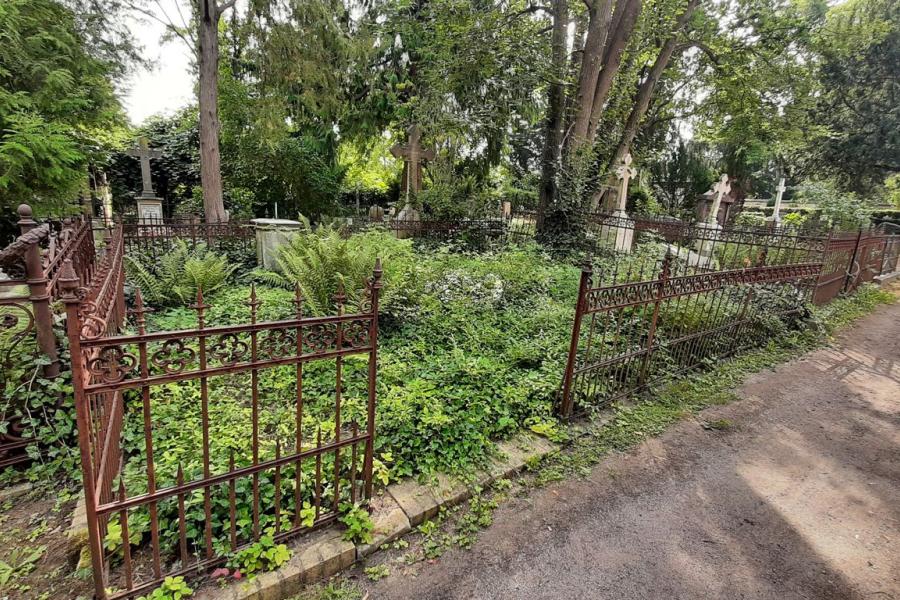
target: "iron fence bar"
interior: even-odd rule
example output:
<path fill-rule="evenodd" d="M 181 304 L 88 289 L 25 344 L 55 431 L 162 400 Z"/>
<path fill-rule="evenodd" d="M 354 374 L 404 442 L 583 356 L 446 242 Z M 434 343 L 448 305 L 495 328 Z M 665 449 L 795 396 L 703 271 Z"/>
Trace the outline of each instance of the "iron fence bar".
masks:
<path fill-rule="evenodd" d="M 570 343 L 570 348 L 563 381 L 561 403 L 561 416 L 566 419 L 571 417 L 573 403 L 572 390 L 572 378 L 573 378 L 582 318 L 585 312 L 586 292 L 590 288 L 593 269 L 591 263 L 587 262 L 582 266 L 579 288 L 578 299 Z"/>

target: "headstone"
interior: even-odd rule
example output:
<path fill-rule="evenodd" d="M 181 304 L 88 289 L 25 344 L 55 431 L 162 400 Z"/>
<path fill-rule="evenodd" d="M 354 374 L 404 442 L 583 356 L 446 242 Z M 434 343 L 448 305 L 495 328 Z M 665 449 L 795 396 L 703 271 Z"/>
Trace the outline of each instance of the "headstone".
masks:
<path fill-rule="evenodd" d="M 768 220 L 773 222 L 777 228 L 781 222 L 780 212 L 783 194 L 786 189 L 785 184 L 785 180 L 782 176 L 779 181 L 776 191 L 775 203 L 774 204 L 772 216 Z"/>
<path fill-rule="evenodd" d="M 697 225 L 701 232 L 701 238 L 697 242 L 697 250 L 701 257 L 701 266 L 712 267 L 716 262 L 714 251 L 719 234 L 722 228 L 718 221 L 718 214 L 724 196 L 730 192 L 731 187 L 728 174 L 722 174 L 719 180 L 712 189 L 714 195 L 711 207 L 705 222 L 701 222 Z"/>
<path fill-rule="evenodd" d="M 383 208 L 377 205 L 372 205 L 368 211 L 369 220 L 372 222 L 382 222 L 385 213 Z"/>
<path fill-rule="evenodd" d="M 136 147 L 128 151 L 128 155 L 136 157 L 140 160 L 142 180 L 142 192 L 137 198 L 137 211 L 140 222 L 146 224 L 155 222 L 159 223 L 163 218 L 162 199 L 157 197 L 153 188 L 150 166 L 150 159 L 156 159 L 161 158 L 162 154 L 161 150 L 149 148 L 147 137 L 140 137 Z"/>
<path fill-rule="evenodd" d="M 433 160 L 435 156 L 435 150 L 421 147 L 421 129 L 414 124 L 408 128 L 408 143 L 404 145 L 395 145 L 390 150 L 393 156 L 404 160 L 404 168 L 401 180 L 401 191 L 407 204 L 410 202 L 410 194 L 414 195 L 421 190 L 423 178 L 422 171 L 422 160 Z"/>
<path fill-rule="evenodd" d="M 291 239 L 301 228 L 302 224 L 298 221 L 282 219 L 259 218 L 250 221 L 255 230 L 257 253 L 257 262 L 259 267 L 278 272 L 282 271 L 278 262 L 278 252 L 280 247 Z"/>
<path fill-rule="evenodd" d="M 620 181 L 617 193 L 617 206 L 613 214 L 613 220 L 609 225 L 604 227 L 602 234 L 606 239 L 618 251 L 627 253 L 631 251 L 634 236 L 635 222 L 627 215 L 626 208 L 629 181 L 636 175 L 636 169 L 631 167 L 632 156 L 628 153 L 623 156 L 622 161 L 616 168 L 615 172 Z"/>
<path fill-rule="evenodd" d="M 112 196 L 105 172 L 101 171 L 99 172 L 97 191 L 101 204 L 101 215 L 104 221 L 104 225 L 108 228 L 112 227 L 113 219 Z"/>
<path fill-rule="evenodd" d="M 401 192 L 404 198 L 404 205 L 397 217 L 397 221 L 402 221 L 396 230 L 397 237 L 401 239 L 411 237 L 414 229 L 418 227 L 420 215 L 412 204 L 412 198 L 422 189 L 422 160 L 434 160 L 435 154 L 434 149 L 426 149 L 421 146 L 421 129 L 413 123 L 408 130 L 408 143 L 404 145 L 395 145 L 391 150 L 392 156 L 404 159 L 404 168 L 401 180 Z"/>

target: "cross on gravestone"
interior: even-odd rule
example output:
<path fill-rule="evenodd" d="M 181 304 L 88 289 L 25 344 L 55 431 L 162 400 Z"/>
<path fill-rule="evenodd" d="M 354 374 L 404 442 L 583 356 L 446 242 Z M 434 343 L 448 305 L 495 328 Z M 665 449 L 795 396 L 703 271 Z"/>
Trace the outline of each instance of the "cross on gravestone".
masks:
<path fill-rule="evenodd" d="M 726 174 L 722 174 L 720 179 L 713 188 L 712 190 L 715 194 L 714 201 L 707 219 L 710 224 L 716 224 L 719 210 L 723 197 L 730 192 L 731 188 L 728 175 Z"/>
<path fill-rule="evenodd" d="M 780 211 L 783 193 L 786 189 L 785 184 L 785 180 L 782 176 L 779 181 L 778 185 L 776 189 L 776 195 L 773 212 L 773 219 L 775 223 L 781 223 Z"/>
<path fill-rule="evenodd" d="M 434 160 L 435 154 L 433 149 L 426 149 L 421 146 L 421 129 L 415 123 L 407 129 L 408 137 L 408 143 L 404 145 L 395 145 L 389 150 L 395 158 L 403 158 L 405 162 L 402 180 L 403 191 L 408 205 L 410 193 L 416 194 L 422 188 L 422 160 Z"/>
<path fill-rule="evenodd" d="M 627 153 L 623 156 L 621 164 L 616 169 L 616 174 L 620 180 L 620 186 L 618 194 L 618 212 L 625 213 L 629 181 L 637 173 L 636 169 L 630 166 L 633 160 L 630 153 Z"/>
<path fill-rule="evenodd" d="M 149 198 L 155 198 L 156 196 L 153 189 L 150 166 L 150 159 L 157 159 L 162 157 L 162 150 L 149 148 L 147 137 L 140 137 L 138 141 L 138 145 L 127 152 L 128 155 L 139 158 L 141 167 L 142 183 L 142 191 L 140 197 Z"/>

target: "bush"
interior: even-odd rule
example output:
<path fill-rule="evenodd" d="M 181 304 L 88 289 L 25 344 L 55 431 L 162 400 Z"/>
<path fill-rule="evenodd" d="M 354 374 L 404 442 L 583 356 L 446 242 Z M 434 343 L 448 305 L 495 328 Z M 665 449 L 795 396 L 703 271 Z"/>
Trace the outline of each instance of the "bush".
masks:
<path fill-rule="evenodd" d="M 734 224 L 739 226 L 762 227 L 766 225 L 766 218 L 762 213 L 747 211 L 746 210 L 739 213 L 734 220 Z"/>
<path fill-rule="evenodd" d="M 366 282 L 372 275 L 376 260 L 380 257 L 383 267 L 381 309 L 389 314 L 400 306 L 415 301 L 408 297 L 414 286 L 412 275 L 414 260 L 411 241 L 397 239 L 385 231 L 371 230 L 345 238 L 336 227 L 321 225 L 312 230 L 307 221 L 305 230 L 295 235 L 279 249 L 278 263 L 284 274 L 258 271 L 254 274 L 264 282 L 291 288 L 298 285 L 304 298 L 304 308 L 311 314 L 319 316 L 334 313 L 334 297 L 339 286 L 343 286 L 348 310 L 355 311 L 363 299 Z"/>
<path fill-rule="evenodd" d="M 125 256 L 125 264 L 128 277 L 133 285 L 141 290 L 143 298 L 151 304 L 168 305 L 195 301 L 199 289 L 208 294 L 213 293 L 224 285 L 236 269 L 235 265 L 229 265 L 227 257 L 208 251 L 204 243 L 199 243 L 192 247 L 184 240 L 178 238 L 172 250 L 161 257 L 155 266 L 148 259 L 134 256 Z"/>

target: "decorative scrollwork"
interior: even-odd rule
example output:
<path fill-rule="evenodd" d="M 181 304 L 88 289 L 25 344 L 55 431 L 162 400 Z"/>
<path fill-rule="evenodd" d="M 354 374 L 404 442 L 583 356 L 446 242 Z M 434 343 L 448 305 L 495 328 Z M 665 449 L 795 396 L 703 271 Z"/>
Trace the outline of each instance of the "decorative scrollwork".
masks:
<path fill-rule="evenodd" d="M 87 300 L 83 300 L 79 305 L 79 319 L 82 325 L 81 334 L 84 339 L 97 339 L 103 335 L 106 330 L 107 326 L 106 320 L 100 316 L 100 309 L 96 302 Z M 81 299 L 85 298 L 88 293 L 87 288 L 79 287 L 76 291 L 76 295 Z"/>
<path fill-rule="evenodd" d="M 297 353 L 295 332 L 288 329 L 271 329 L 266 332 L 261 341 L 261 352 L 265 358 L 276 359 L 294 356 Z"/>
<path fill-rule="evenodd" d="M 344 324 L 342 332 L 342 349 L 365 348 L 369 343 L 369 330 L 370 322 L 367 320 L 355 320 Z"/>
<path fill-rule="evenodd" d="M 220 335 L 215 343 L 211 345 L 209 349 L 210 355 L 224 365 L 234 364 L 243 360 L 247 355 L 249 351 L 249 347 L 247 343 L 241 340 L 236 334 L 229 333 Z"/>
<path fill-rule="evenodd" d="M 174 374 L 182 372 L 187 366 L 193 362 L 196 354 L 192 348 L 186 346 L 182 340 L 173 339 L 164 341 L 160 348 L 151 355 L 151 363 L 169 374 Z"/>
<path fill-rule="evenodd" d="M 98 378 L 105 383 L 115 383 L 123 381 L 134 369 L 138 362 L 134 355 L 124 351 L 121 346 L 108 346 L 101 349 L 97 355 L 87 361 L 87 368 L 90 374 Z"/>
<path fill-rule="evenodd" d="M 304 349 L 309 351 L 312 354 L 320 354 L 335 350 L 336 344 L 336 328 L 334 324 L 328 323 L 310 325 L 305 329 L 304 338 Z"/>

